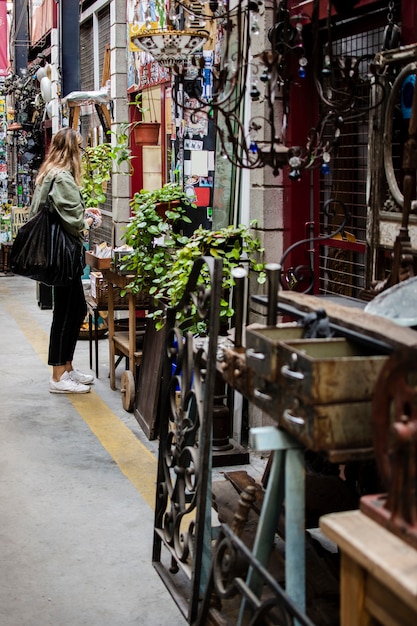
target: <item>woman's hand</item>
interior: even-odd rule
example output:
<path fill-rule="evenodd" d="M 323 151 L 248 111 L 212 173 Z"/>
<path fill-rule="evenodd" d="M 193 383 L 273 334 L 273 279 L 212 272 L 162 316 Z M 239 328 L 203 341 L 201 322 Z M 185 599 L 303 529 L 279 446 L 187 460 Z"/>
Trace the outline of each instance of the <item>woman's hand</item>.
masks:
<path fill-rule="evenodd" d="M 95 208 L 89 208 L 85 210 L 85 221 L 88 226 L 93 229 L 100 227 L 102 223 L 102 217 L 101 212 L 99 209 Z"/>

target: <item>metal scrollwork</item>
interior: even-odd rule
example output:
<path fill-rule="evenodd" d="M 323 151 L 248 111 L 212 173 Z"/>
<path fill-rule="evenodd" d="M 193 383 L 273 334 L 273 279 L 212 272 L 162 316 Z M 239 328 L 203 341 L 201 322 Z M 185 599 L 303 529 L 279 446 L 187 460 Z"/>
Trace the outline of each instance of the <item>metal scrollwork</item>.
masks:
<path fill-rule="evenodd" d="M 286 249 L 279 263 L 282 269 L 281 278 L 281 284 L 284 289 L 291 289 L 298 283 L 306 279 L 311 278 L 307 288 L 301 293 L 310 293 L 314 285 L 315 277 L 314 271 L 312 266 L 300 265 L 296 267 L 292 267 L 285 270 L 284 265 L 285 260 L 294 249 L 302 245 L 309 244 L 311 247 L 314 242 L 323 242 L 331 239 L 343 232 L 350 217 L 350 212 L 344 203 L 336 199 L 332 198 L 327 200 L 323 207 L 323 214 L 328 218 L 336 215 L 333 205 L 337 205 L 342 208 L 343 214 L 339 226 L 331 233 L 327 235 L 321 235 L 316 237 L 312 237 L 297 241 Z"/>
<path fill-rule="evenodd" d="M 240 596 L 242 602 L 239 617 L 238 624 L 247 624 L 251 626 L 262 626 L 266 624 L 278 624 L 282 626 L 292 626 L 296 623 L 300 626 L 314 626 L 313 622 L 301 612 L 274 578 L 254 557 L 249 549 L 231 527 L 222 524 L 213 559 L 212 574 L 206 595 L 196 625 L 201 626 L 207 623 L 207 618 L 210 608 L 214 603 L 214 595 L 220 598 L 223 604 L 232 599 L 236 607 L 236 596 Z M 263 581 L 264 594 L 259 599 L 245 580 L 247 571 L 250 566 Z"/>
<path fill-rule="evenodd" d="M 181 609 L 187 604 L 188 618 L 190 622 L 195 618 L 203 584 L 202 571 L 209 568 L 211 557 L 211 514 L 211 459 L 212 415 L 216 369 L 217 341 L 219 330 L 222 260 L 209 257 L 202 257 L 195 262 L 185 293 L 177 306 L 168 309 L 167 316 L 166 343 L 160 409 L 160 437 L 158 463 L 157 492 L 155 515 L 153 561 L 155 566 Z M 182 332 L 175 324 L 176 311 L 189 309 L 191 303 L 196 306 L 201 318 L 209 320 L 210 336 L 197 343 L 191 332 Z M 210 284 L 199 282 L 199 275 L 210 276 Z M 170 561 L 169 569 L 162 563 L 165 551 Z M 174 579 L 181 576 L 181 585 Z M 186 599 L 181 595 L 185 589 Z"/>

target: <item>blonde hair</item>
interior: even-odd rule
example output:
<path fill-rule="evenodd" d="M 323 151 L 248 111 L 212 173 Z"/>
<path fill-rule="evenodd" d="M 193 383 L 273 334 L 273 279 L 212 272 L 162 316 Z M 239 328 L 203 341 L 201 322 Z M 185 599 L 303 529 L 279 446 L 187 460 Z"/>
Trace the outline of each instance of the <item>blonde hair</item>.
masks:
<path fill-rule="evenodd" d="M 47 156 L 40 168 L 36 180 L 36 184 L 41 183 L 46 175 L 51 171 L 57 173 L 65 170 L 71 172 L 77 185 L 81 186 L 82 170 L 82 166 L 80 148 L 82 144 L 82 138 L 79 132 L 69 127 L 60 130 L 53 136 Z"/>

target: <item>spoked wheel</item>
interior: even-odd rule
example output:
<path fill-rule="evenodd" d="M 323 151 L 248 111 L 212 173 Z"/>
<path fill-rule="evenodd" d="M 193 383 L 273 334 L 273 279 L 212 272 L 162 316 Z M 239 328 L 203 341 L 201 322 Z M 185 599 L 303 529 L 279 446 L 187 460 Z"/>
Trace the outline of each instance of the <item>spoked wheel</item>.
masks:
<path fill-rule="evenodd" d="M 375 454 L 381 478 L 386 487 L 393 481 L 393 461 L 397 466 L 399 461 L 405 461 L 404 445 L 408 443 L 415 446 L 417 426 L 417 349 L 405 348 L 394 352 L 384 365 L 376 384 L 372 406 L 372 423 Z"/>
<path fill-rule="evenodd" d="M 124 409 L 129 412 L 132 412 L 133 410 L 135 395 L 135 380 L 133 375 L 130 370 L 126 370 L 122 373 L 121 380 L 121 384 L 122 404 Z"/>

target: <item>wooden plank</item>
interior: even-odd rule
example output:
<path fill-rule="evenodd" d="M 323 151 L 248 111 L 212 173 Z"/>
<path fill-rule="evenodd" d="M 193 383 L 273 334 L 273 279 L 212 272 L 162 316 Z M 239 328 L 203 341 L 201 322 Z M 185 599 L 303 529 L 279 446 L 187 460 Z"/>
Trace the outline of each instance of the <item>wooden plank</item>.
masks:
<path fill-rule="evenodd" d="M 365 609 L 381 623 L 387 626 L 416 626 L 417 619 L 415 611 L 399 600 L 397 596 L 389 589 L 374 578 L 368 577 L 365 588 Z"/>
<path fill-rule="evenodd" d="M 341 608 L 341 626 L 364 626 L 370 623 L 368 617 L 364 612 L 365 593 L 364 592 L 364 570 L 360 567 L 346 554 L 342 554 L 341 563 L 341 580 L 340 584 Z"/>
<path fill-rule="evenodd" d="M 104 52 L 103 63 L 102 76 L 101 87 L 106 87 L 107 82 L 110 78 L 110 44 L 106 44 L 105 47 Z"/>
<path fill-rule="evenodd" d="M 303 312 L 311 312 L 320 309 L 325 309 L 330 321 L 343 328 L 354 331 L 359 332 L 364 335 L 377 340 L 388 343 L 394 348 L 410 347 L 417 348 L 417 332 L 409 328 L 402 327 L 387 319 L 364 312 L 361 308 L 346 306 L 331 301 L 306 294 L 302 294 L 291 291 L 280 291 L 279 296 L 278 308 L 280 302 L 290 305 Z"/>
<path fill-rule="evenodd" d="M 162 365 L 165 343 L 166 334 L 164 328 L 158 331 L 155 327 L 155 322 L 149 318 L 144 341 L 141 366 L 139 371 L 134 410 L 134 415 L 145 434 L 149 440 L 155 439 L 158 433 L 157 412 L 159 403 L 162 369 Z"/>

